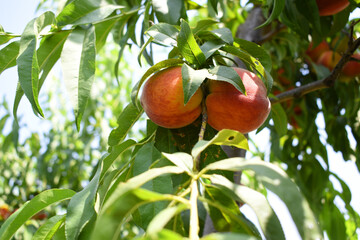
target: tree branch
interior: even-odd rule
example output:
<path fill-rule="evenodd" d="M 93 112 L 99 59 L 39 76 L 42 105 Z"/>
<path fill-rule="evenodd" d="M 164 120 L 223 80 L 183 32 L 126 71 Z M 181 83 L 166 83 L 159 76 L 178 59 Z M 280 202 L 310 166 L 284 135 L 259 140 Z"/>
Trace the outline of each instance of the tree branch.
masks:
<path fill-rule="evenodd" d="M 335 83 L 336 79 L 341 75 L 342 69 L 347 62 L 352 59 L 352 56 L 355 51 L 360 45 L 360 37 L 354 41 L 351 36 L 349 39 L 348 47 L 342 57 L 328 77 L 293 89 L 283 92 L 270 99 L 271 103 L 274 104 L 286 101 L 295 98 L 299 98 L 309 93 L 326 88 L 332 87 Z M 351 34 L 353 31 L 353 27 L 360 21 L 352 22 L 351 29 Z"/>

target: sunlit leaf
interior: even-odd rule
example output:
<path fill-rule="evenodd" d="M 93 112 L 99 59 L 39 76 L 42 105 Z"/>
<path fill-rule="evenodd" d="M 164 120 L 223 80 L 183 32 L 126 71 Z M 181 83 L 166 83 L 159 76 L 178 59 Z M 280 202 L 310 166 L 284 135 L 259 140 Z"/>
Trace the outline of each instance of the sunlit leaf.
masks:
<path fill-rule="evenodd" d="M 27 202 L 14 213 L 5 221 L 0 229 L 0 240 L 10 240 L 17 230 L 29 219 L 38 212 L 42 210 L 46 207 L 57 202 L 61 201 L 66 200 L 72 197 L 75 193 L 74 191 L 67 189 L 50 189 L 52 190 L 47 190 L 35 196 L 34 198 Z"/>
<path fill-rule="evenodd" d="M 71 102 L 75 113 L 77 129 L 79 130 L 82 117 L 89 97 L 90 97 L 91 87 L 94 79 L 95 69 L 95 58 L 96 54 L 95 43 L 95 31 L 94 27 L 90 27 L 88 30 L 79 29 L 75 29 L 69 36 L 64 45 L 64 49 L 61 54 L 61 60 L 65 84 Z"/>
<path fill-rule="evenodd" d="M 158 18 L 159 22 L 164 22 L 172 24 L 178 24 L 180 18 L 186 18 L 186 14 L 185 10 L 184 1 L 178 0 L 152 0 L 152 4 L 157 18 Z"/>
<path fill-rule="evenodd" d="M 101 161 L 96 172 L 96 173 L 92 179 L 86 187 L 82 190 L 74 195 L 71 199 L 67 207 L 67 211 L 65 225 L 65 232 L 67 239 L 77 239 L 81 231 L 87 223 L 88 223 L 95 212 L 94 207 L 95 202 L 95 198 L 98 186 L 103 164 Z"/>
<path fill-rule="evenodd" d="M 57 19 L 58 25 L 63 26 L 69 24 L 83 24 L 92 23 L 103 19 L 110 15 L 114 10 L 122 8 L 123 6 L 108 3 L 110 2 L 106 0 L 95 1 L 97 0 L 75 0 L 66 5 L 64 9 L 58 14 Z"/>
<path fill-rule="evenodd" d="M 41 225 L 32 238 L 32 240 L 51 240 L 56 232 L 65 221 L 65 215 L 55 215 L 47 220 L 44 224 Z"/>
<path fill-rule="evenodd" d="M 177 41 L 177 45 L 180 52 L 183 57 L 191 64 L 193 64 L 199 67 L 206 61 L 206 58 L 204 54 L 201 50 L 195 39 L 190 27 L 188 23 L 184 20 L 182 21 L 181 22 L 181 29 L 178 36 Z"/>
<path fill-rule="evenodd" d="M 176 40 L 179 33 L 179 30 L 173 25 L 166 23 L 159 23 L 150 27 L 146 32 L 146 33 L 154 39 L 154 41 L 165 45 L 172 46 L 176 46 Z"/>
<path fill-rule="evenodd" d="M 209 75 L 208 71 L 205 69 L 195 70 L 186 64 L 183 64 L 181 69 L 184 97 L 184 105 L 186 105 L 191 98 L 196 92 L 199 88 L 203 82 Z"/>
<path fill-rule="evenodd" d="M 192 175 L 193 169 L 193 160 L 192 156 L 186 153 L 178 152 L 171 154 L 166 153 L 162 153 L 164 156 L 174 164 L 185 171 L 186 172 L 190 175 Z"/>
<path fill-rule="evenodd" d="M 195 158 L 211 144 L 232 146 L 248 150 L 248 143 L 246 138 L 244 135 L 237 131 L 226 129 L 219 131 L 216 136 L 209 141 L 203 140 L 199 141 L 193 148 L 191 153 L 194 158 Z"/>
<path fill-rule="evenodd" d="M 257 216 L 259 223 L 264 234 L 267 239 L 285 239 L 281 224 L 278 218 L 266 199 L 262 194 L 247 187 L 242 185 L 234 184 L 224 177 L 220 175 L 213 175 L 210 180 L 214 184 L 219 187 L 223 192 L 235 200 L 240 201 L 249 205 L 254 211 Z"/>
<path fill-rule="evenodd" d="M 36 49 L 39 36 L 40 32 L 47 26 L 55 23 L 55 15 L 51 12 L 45 12 L 45 13 L 29 22 L 21 36 L 19 54 L 17 59 L 18 71 L 20 85 L 26 96 L 30 102 L 36 114 L 43 116 L 43 114 L 38 101 L 39 85 L 39 72 L 40 72 Z"/>
<path fill-rule="evenodd" d="M 0 50 L 0 74 L 5 70 L 12 67 L 16 65 L 16 59 L 18 55 L 19 51 L 19 41 L 16 41 L 9 44 L 5 47 Z"/>

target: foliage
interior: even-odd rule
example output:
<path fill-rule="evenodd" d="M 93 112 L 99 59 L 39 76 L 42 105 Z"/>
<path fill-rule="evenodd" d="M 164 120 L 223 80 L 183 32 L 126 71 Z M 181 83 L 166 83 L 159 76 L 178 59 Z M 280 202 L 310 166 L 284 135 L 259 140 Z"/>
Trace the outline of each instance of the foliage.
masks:
<path fill-rule="evenodd" d="M 228 146 L 249 150 L 247 140 L 242 134 L 228 130 L 217 132 L 207 125 L 203 137 L 197 138 L 205 121 L 199 119 L 189 126 L 179 129 L 165 129 L 157 126 L 150 121 L 144 122 L 138 96 L 142 83 L 154 73 L 169 66 L 182 65 L 182 69 L 185 103 L 208 78 L 229 82 L 245 94 L 244 86 L 230 66 L 240 64 L 257 74 L 266 84 L 271 98 L 276 99 L 276 91 L 282 92 L 308 84 L 331 75 L 329 70 L 311 61 L 305 54 L 310 39 L 315 45 L 324 40 L 330 42 L 344 32 L 356 35 L 359 28 L 350 24 L 349 15 L 359 4 L 352 0 L 349 7 L 334 16 L 320 17 L 315 0 L 304 1 L 294 0 L 249 1 L 248 5 L 242 7 L 238 1 L 207 0 L 206 4 L 188 0 L 115 0 L 73 0 L 65 3 L 57 14 L 47 11 L 30 21 L 21 35 L 11 34 L 0 28 L 0 43 L 5 46 L 0 50 L 0 73 L 16 65 L 20 76 L 13 107 L 14 118 L 11 133 L 0 135 L 2 171 L 0 179 L 6 203 L 19 209 L 5 221 L 0 229 L 0 239 L 10 239 L 35 213 L 46 210 L 52 215 L 33 231 L 35 239 L 257 239 L 285 239 L 284 232 L 279 220 L 283 216 L 273 210 L 268 201 L 268 190 L 277 195 L 286 206 L 302 239 L 321 239 L 325 233 L 329 239 L 357 239 L 360 217 L 351 204 L 351 192 L 345 182 L 329 169 L 329 158 L 326 145 L 342 153 L 344 160 L 354 160 L 360 170 L 359 77 L 347 82 L 336 81 L 330 88 L 312 92 L 286 102 L 273 104 L 270 118 L 258 131 L 266 128 L 270 131 L 271 151 L 266 161 L 258 159 L 229 158 L 221 146 Z M 16 113 L 24 94 L 30 103 L 35 114 L 46 117 L 53 122 L 51 130 L 44 136 L 34 133 L 25 140 L 25 147 L 18 139 L 20 119 Z M 53 91 L 45 93 L 48 97 L 43 103 L 39 101 L 40 90 L 60 58 L 65 88 L 73 109 L 75 118 L 72 122 L 61 102 L 52 108 Z M 237 37 L 239 26 L 246 24 L 253 8 L 261 8 L 266 20 L 256 30 L 262 33 L 256 43 Z M 138 50 L 138 63 L 151 65 L 141 77 L 130 79 L 125 62 L 126 47 Z M 258 226 L 240 211 L 243 204 L 250 206 L 257 216 Z M 323 115 L 327 137 L 325 144 L 314 119 Z M 217 233 L 203 235 L 207 214 L 211 218 Z M 0 121 L 1 130 L 11 120 L 8 106 L 3 102 L 5 112 Z M 154 62 L 158 46 L 168 51 L 167 59 Z M 242 172 L 242 185 L 234 181 L 234 172 Z M 51 115 L 58 107 L 62 115 L 61 121 Z M 342 210 L 333 201 L 338 197 L 346 206 Z M 340 184 L 343 191 L 336 190 L 333 182 L 334 177 Z M 50 205 L 62 207 L 62 211 L 48 210 Z M 355 147 L 349 138 L 350 132 L 355 140 Z"/>

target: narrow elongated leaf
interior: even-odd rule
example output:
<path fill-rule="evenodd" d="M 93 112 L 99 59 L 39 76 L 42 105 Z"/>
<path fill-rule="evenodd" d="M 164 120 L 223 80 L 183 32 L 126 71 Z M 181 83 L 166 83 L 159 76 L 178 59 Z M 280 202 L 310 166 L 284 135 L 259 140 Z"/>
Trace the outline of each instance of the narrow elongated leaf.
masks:
<path fill-rule="evenodd" d="M 63 26 L 69 24 L 86 24 L 96 22 L 105 18 L 111 14 L 114 10 L 122 8 L 123 6 L 111 4 L 106 0 L 75 0 L 66 5 L 64 9 L 58 14 L 57 19 L 58 25 Z"/>
<path fill-rule="evenodd" d="M 17 60 L 19 80 L 22 89 L 29 100 L 36 114 L 43 116 L 43 114 L 38 101 L 39 85 L 39 72 L 40 72 L 36 49 L 39 36 L 41 30 L 47 26 L 55 23 L 55 15 L 51 12 L 45 12 L 45 13 L 29 22 L 26 27 L 21 37 L 20 42 L 19 54 Z"/>
<path fill-rule="evenodd" d="M 211 41 L 207 41 L 203 44 L 200 47 L 206 58 L 207 59 L 212 56 L 215 52 L 225 45 L 225 43 L 223 41 L 219 40 L 215 40 Z"/>
<path fill-rule="evenodd" d="M 258 240 L 258 238 L 242 234 L 234 233 L 213 233 L 211 234 L 206 236 L 200 239 L 203 240 Z"/>
<path fill-rule="evenodd" d="M 192 175 L 193 169 L 193 160 L 192 156 L 186 153 L 180 152 L 175 152 L 177 153 L 170 154 L 166 153 L 162 153 L 164 156 L 174 164 L 185 171 L 186 172 L 190 175 Z"/>
<path fill-rule="evenodd" d="M 98 186 L 103 164 L 104 163 L 100 162 L 96 173 L 93 178 L 85 188 L 81 191 L 75 194 L 71 199 L 69 203 L 67 208 L 67 212 L 65 224 L 65 231 L 66 239 L 77 239 L 80 233 L 84 226 L 88 223 L 95 212 L 94 207 L 95 202 L 95 198 Z"/>
<path fill-rule="evenodd" d="M 205 69 L 195 70 L 186 64 L 183 64 L 181 71 L 182 75 L 182 79 L 184 96 L 184 105 L 186 105 L 191 98 L 196 92 L 199 88 L 203 82 L 209 75 L 207 70 Z"/>
<path fill-rule="evenodd" d="M 184 1 L 180 0 L 152 0 L 152 4 L 157 18 L 158 18 L 159 22 L 164 22 L 172 24 L 178 24 L 180 18 L 186 18 L 186 14 L 185 10 Z"/>
<path fill-rule="evenodd" d="M 167 167 L 158 168 L 154 168 L 149 170 L 130 179 L 125 183 L 121 183 L 118 187 L 108 199 L 104 207 L 104 211 L 108 211 L 106 209 L 111 207 L 115 202 L 117 202 L 119 197 L 120 197 L 127 192 L 132 190 L 135 189 L 139 188 L 147 182 L 157 177 L 169 174 L 179 174 L 185 171 L 176 166 L 165 166 Z"/>
<path fill-rule="evenodd" d="M 272 0 L 273 4 L 273 7 L 271 11 L 271 14 L 264 23 L 257 27 L 259 28 L 265 26 L 271 22 L 275 19 L 279 17 L 283 10 L 285 5 L 285 0 Z"/>
<path fill-rule="evenodd" d="M 123 223 L 129 215 L 139 207 L 147 203 L 162 201 L 167 200 L 171 200 L 169 196 L 150 191 L 145 189 L 139 188 L 129 188 L 128 184 L 126 183 L 119 186 L 120 191 L 122 191 L 122 194 L 116 197 L 116 201 L 111 204 L 104 206 L 104 209 L 99 216 L 91 239 L 95 240 L 102 239 L 119 239 L 120 232 L 118 230 L 119 226 Z"/>
<path fill-rule="evenodd" d="M 138 105 L 138 101 L 137 99 L 140 88 L 146 79 L 150 76 L 156 72 L 161 70 L 165 68 L 168 68 L 174 66 L 178 66 L 182 64 L 183 64 L 183 60 L 177 59 L 169 59 L 162 61 L 154 65 L 147 70 L 141 78 L 139 82 L 135 85 L 132 91 L 131 96 L 132 102 L 135 106 L 139 107 Z"/>
<path fill-rule="evenodd" d="M 16 59 L 18 55 L 19 51 L 19 41 L 16 41 L 9 44 L 5 47 L 0 50 L 0 74 L 5 70 L 12 67 L 16 65 Z"/>
<path fill-rule="evenodd" d="M 206 58 L 204 54 L 201 50 L 195 39 L 193 34 L 189 25 L 186 21 L 182 20 L 181 25 L 181 29 L 178 36 L 177 41 L 177 45 L 181 54 L 190 64 L 194 64 L 199 67 L 206 61 Z"/>
<path fill-rule="evenodd" d="M 42 39 L 40 47 L 37 51 L 37 55 L 39 67 L 41 74 L 39 81 L 38 93 L 39 92 L 46 78 L 53 67 L 58 60 L 60 56 L 64 43 L 71 31 L 64 31 L 46 37 Z M 17 118 L 17 109 L 21 99 L 24 94 L 24 92 L 19 84 L 16 91 L 13 109 L 13 113 L 16 120 Z"/>
<path fill-rule="evenodd" d="M 67 189 L 50 189 L 52 190 L 47 190 L 37 195 L 31 200 L 27 202 L 20 208 L 14 213 L 5 221 L 0 229 L 0 240 L 9 240 L 22 225 L 30 218 L 35 214 L 51 204 L 71 198 L 75 193 L 74 191 Z"/>
<path fill-rule="evenodd" d="M 47 220 L 44 224 L 41 225 L 32 238 L 32 240 L 51 240 L 56 232 L 63 223 L 64 223 L 65 219 L 65 215 L 55 215 Z"/>
<path fill-rule="evenodd" d="M 173 217 L 185 210 L 189 208 L 183 204 L 178 205 L 173 207 L 169 207 L 163 210 L 154 217 L 148 226 L 147 230 L 147 234 L 152 237 L 156 237 L 156 233 L 157 235 Z"/>
<path fill-rule="evenodd" d="M 243 39 L 236 38 L 235 40 L 236 44 L 238 44 L 240 48 L 244 50 L 250 54 L 254 57 L 259 60 L 266 70 L 270 72 L 272 69 L 272 63 L 271 56 L 260 46 L 253 42 L 247 41 Z"/>
<path fill-rule="evenodd" d="M 239 75 L 232 67 L 224 66 L 216 66 L 216 67 L 209 69 L 209 73 L 212 75 L 208 77 L 209 79 L 216 80 L 225 81 L 231 84 L 237 89 L 245 95 L 246 95 L 246 90 L 241 79 Z"/>
<path fill-rule="evenodd" d="M 207 165 L 201 172 L 204 173 L 210 170 L 217 170 L 240 171 L 248 169 L 254 171 L 258 180 L 261 181 L 263 185 L 278 196 L 284 202 L 287 207 L 300 234 L 304 238 L 317 238 L 321 239 L 322 234 L 321 234 L 316 220 L 308 204 L 296 185 L 286 174 L 283 170 L 276 166 L 258 159 L 254 159 L 246 160 L 242 158 L 230 158 Z"/>
<path fill-rule="evenodd" d="M 195 144 L 195 145 L 192 150 L 191 155 L 195 158 L 203 151 L 209 146 L 213 144 L 218 145 L 222 145 L 233 146 L 247 150 L 248 150 L 248 143 L 246 138 L 244 135 L 237 131 L 226 129 L 219 131 L 210 141 L 202 140 Z"/>
<path fill-rule="evenodd" d="M 288 121 L 287 120 L 287 116 L 284 110 L 280 104 L 273 104 L 271 108 L 271 116 L 274 122 L 275 129 L 278 134 L 280 137 L 287 133 L 287 125 Z"/>
<path fill-rule="evenodd" d="M 233 36 L 232 35 L 231 30 L 227 28 L 218 28 L 220 29 L 216 29 L 212 30 L 212 34 L 213 33 L 223 41 L 231 45 L 233 44 L 234 40 Z"/>
<path fill-rule="evenodd" d="M 140 117 L 142 115 L 143 111 L 142 109 L 139 109 L 131 103 L 129 103 L 124 109 L 119 116 L 117 120 L 118 126 L 116 129 L 112 130 L 109 136 L 108 141 L 108 145 L 112 146 L 116 145 L 123 141 L 132 127 L 137 121 Z"/>
<path fill-rule="evenodd" d="M 238 185 L 231 182 L 226 178 L 220 175 L 213 175 L 210 180 L 214 184 L 219 187 L 225 194 L 237 201 L 241 201 L 249 205 L 254 211 L 257 217 L 262 230 L 266 238 L 267 239 L 280 240 L 285 238 L 280 222 L 275 213 L 264 196 L 264 195 L 245 186 Z"/>
<path fill-rule="evenodd" d="M 105 174 L 109 169 L 113 163 L 118 157 L 118 156 L 126 150 L 136 145 L 137 143 L 133 140 L 129 139 L 118 145 L 113 147 L 111 153 L 107 154 L 103 157 L 103 170 L 101 174 L 100 180 L 102 180 Z"/>
<path fill-rule="evenodd" d="M 193 29 L 192 28 L 193 34 L 197 34 L 199 32 L 207 29 L 218 23 L 219 22 L 213 19 L 209 18 L 210 19 L 203 19 L 198 21 Z"/>
<path fill-rule="evenodd" d="M 86 106 L 87 101 L 90 96 L 91 87 L 94 79 L 95 69 L 95 58 L 96 54 L 95 45 L 95 33 L 93 25 L 88 30 L 76 29 L 70 34 L 64 45 L 64 49 L 61 54 L 61 61 L 63 70 L 65 85 L 69 96 L 72 103 L 76 118 L 76 124 L 79 131 L 80 126 L 80 122 Z"/>
<path fill-rule="evenodd" d="M 159 43 L 162 44 L 170 46 L 176 46 L 177 42 L 176 40 L 179 33 L 179 30 L 173 25 L 166 23 L 159 23 L 150 27 L 146 32 L 149 36 L 153 37 L 154 41 Z"/>
<path fill-rule="evenodd" d="M 15 36 L 9 33 L 4 32 L 0 31 L 0 45 L 4 44 L 11 40 L 11 39 L 15 38 Z"/>

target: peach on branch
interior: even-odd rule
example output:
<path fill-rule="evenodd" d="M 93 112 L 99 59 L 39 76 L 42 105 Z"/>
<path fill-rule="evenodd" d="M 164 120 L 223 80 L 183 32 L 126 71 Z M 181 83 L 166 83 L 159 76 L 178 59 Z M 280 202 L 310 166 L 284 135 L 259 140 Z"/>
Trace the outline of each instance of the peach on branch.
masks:
<path fill-rule="evenodd" d="M 223 81 L 209 80 L 209 93 L 206 99 L 206 103 L 208 118 L 208 124 L 217 130 L 228 129 L 236 130 L 244 134 L 254 130 L 261 126 L 267 118 L 271 109 L 271 105 L 267 95 L 267 90 L 261 79 L 253 73 L 247 70 L 239 68 L 234 68 L 242 80 L 247 93 L 247 95 L 245 95 L 238 90 L 230 83 Z"/>
<path fill-rule="evenodd" d="M 350 3 L 348 0 L 316 0 L 317 5 L 319 10 L 319 15 L 322 16 L 329 16 L 338 13 L 346 8 Z"/>
<path fill-rule="evenodd" d="M 350 77 L 354 77 L 360 75 L 360 58 L 360 54 L 358 53 L 356 53 L 352 55 L 352 58 L 357 59 L 359 60 L 359 61 L 353 60 L 348 61 L 344 66 L 342 71 L 345 76 Z"/>
<path fill-rule="evenodd" d="M 203 95 L 201 89 L 198 89 L 185 106 L 184 103 L 184 97 L 182 79 L 181 66 L 171 67 L 158 72 L 148 79 L 144 86 L 140 101 L 146 114 L 153 122 L 160 126 L 167 128 L 179 128 L 190 124 L 200 116 L 201 112 L 201 104 Z"/>
<path fill-rule="evenodd" d="M 313 42 L 310 43 L 306 51 L 306 54 L 311 58 L 313 62 L 317 62 L 320 56 L 326 51 L 330 50 L 330 48 L 327 42 L 325 41 L 323 41 L 316 46 L 314 46 Z"/>
<path fill-rule="evenodd" d="M 331 71 L 335 68 L 336 64 L 340 61 L 341 57 L 342 56 L 338 53 L 330 50 L 329 51 L 325 51 L 319 58 L 317 62 L 317 63 L 326 67 Z"/>

